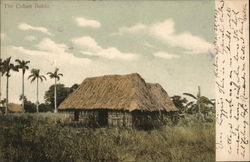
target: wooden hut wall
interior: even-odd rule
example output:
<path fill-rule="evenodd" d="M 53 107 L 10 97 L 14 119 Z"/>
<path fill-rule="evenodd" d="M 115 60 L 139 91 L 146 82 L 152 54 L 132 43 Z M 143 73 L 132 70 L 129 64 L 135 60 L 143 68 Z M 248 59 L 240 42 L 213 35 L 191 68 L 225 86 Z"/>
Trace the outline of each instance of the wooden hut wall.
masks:
<path fill-rule="evenodd" d="M 136 111 L 132 112 L 132 117 L 133 127 L 135 128 L 139 128 L 148 129 L 155 128 L 159 127 L 163 125 L 163 115 L 162 113 L 158 111 L 150 112 L 149 112 Z"/>
<path fill-rule="evenodd" d="M 79 121 L 83 122 L 84 121 L 93 120 L 97 120 L 98 118 L 98 112 L 96 111 L 80 110 L 79 113 Z"/>
<path fill-rule="evenodd" d="M 131 128 L 132 126 L 132 116 L 130 112 L 124 111 L 109 111 L 108 114 L 108 123 L 109 127 L 124 127 Z"/>
<path fill-rule="evenodd" d="M 75 111 L 73 110 L 65 110 L 61 111 L 58 112 L 66 113 L 65 114 L 65 118 L 66 116 L 67 113 L 67 120 L 70 121 L 70 122 L 75 120 Z"/>
<path fill-rule="evenodd" d="M 74 121 L 76 120 L 82 123 L 87 126 L 94 127 L 104 127 L 106 126 L 111 127 L 140 128 L 147 129 L 156 128 L 162 126 L 164 123 L 163 117 L 166 116 L 172 116 L 172 113 L 166 113 L 157 111 L 151 112 L 134 111 L 132 112 L 126 111 L 108 110 L 99 109 L 95 110 L 67 110 L 62 112 L 66 112 L 69 116 L 70 121 Z"/>
<path fill-rule="evenodd" d="M 94 127 L 98 127 L 98 110 L 80 110 L 79 113 L 79 122 L 80 122 L 88 126 Z"/>
<path fill-rule="evenodd" d="M 65 113 L 68 115 L 69 121 L 78 121 L 84 123 L 89 123 L 91 122 L 96 123 L 96 122 L 98 118 L 98 111 L 86 110 L 74 109 L 70 109 L 72 110 L 67 110 L 59 111 Z"/>

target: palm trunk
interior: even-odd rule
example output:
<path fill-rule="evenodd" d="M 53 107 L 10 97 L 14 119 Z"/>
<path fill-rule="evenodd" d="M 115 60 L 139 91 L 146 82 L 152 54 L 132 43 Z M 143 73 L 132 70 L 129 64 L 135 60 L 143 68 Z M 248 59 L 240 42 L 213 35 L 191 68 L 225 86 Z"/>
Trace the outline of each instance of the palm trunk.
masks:
<path fill-rule="evenodd" d="M 9 114 L 8 113 L 8 103 L 9 105 L 8 96 L 9 82 L 9 77 L 7 76 L 6 90 L 6 104 L 5 115 Z"/>
<path fill-rule="evenodd" d="M 57 92 L 56 88 L 57 86 L 57 82 L 55 77 L 54 93 L 54 105 L 55 109 L 54 112 L 57 113 L 57 93 L 55 92 Z"/>
<path fill-rule="evenodd" d="M 200 117 L 203 122 L 205 120 L 203 114 L 201 112 L 201 105 L 199 103 L 198 107 L 199 119 Z"/>
<path fill-rule="evenodd" d="M 22 80 L 22 106 L 24 110 L 24 73 L 23 71 Z"/>
<path fill-rule="evenodd" d="M 0 101 L 2 101 L 2 91 L 1 87 L 2 83 L 1 85 L 2 79 L 2 74 L 0 72 Z M 3 106 L 1 102 L 0 106 Z M 0 56 L 0 58 L 1 58 L 1 57 Z"/>
<path fill-rule="evenodd" d="M 39 107 L 38 94 L 38 77 L 37 80 L 37 100 L 36 104 L 37 114 L 39 112 L 38 105 Z"/>

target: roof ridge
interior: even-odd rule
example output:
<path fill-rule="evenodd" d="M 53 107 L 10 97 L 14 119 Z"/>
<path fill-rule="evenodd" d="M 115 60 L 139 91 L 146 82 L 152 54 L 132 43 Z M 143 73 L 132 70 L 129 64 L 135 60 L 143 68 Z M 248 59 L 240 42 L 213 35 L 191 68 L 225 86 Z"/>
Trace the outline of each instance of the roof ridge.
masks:
<path fill-rule="evenodd" d="M 134 77 L 138 77 L 144 79 L 139 75 L 141 74 L 135 73 L 132 73 L 128 74 L 123 74 L 125 75 L 119 74 L 109 74 L 97 76 L 84 78 L 87 79 L 91 79 L 104 78 L 102 79 L 109 78 L 119 78 Z"/>

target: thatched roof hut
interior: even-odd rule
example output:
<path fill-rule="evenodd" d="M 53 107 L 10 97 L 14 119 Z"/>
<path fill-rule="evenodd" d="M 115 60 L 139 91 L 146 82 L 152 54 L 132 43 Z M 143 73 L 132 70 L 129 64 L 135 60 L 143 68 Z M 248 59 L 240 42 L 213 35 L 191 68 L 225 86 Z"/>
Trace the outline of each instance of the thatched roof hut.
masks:
<path fill-rule="evenodd" d="M 120 75 L 107 75 L 98 77 L 86 78 L 79 87 L 60 104 L 58 110 L 70 113 L 71 118 L 77 121 L 85 122 L 89 125 L 101 127 L 103 126 L 128 127 L 155 127 L 155 123 L 159 121 L 160 117 L 162 120 L 163 114 L 175 112 L 177 109 L 165 90 L 158 84 L 146 83 L 140 75 L 135 73 L 136 74 Z"/>
<path fill-rule="evenodd" d="M 12 113 L 20 113 L 25 112 L 25 111 L 20 104 L 10 103 L 8 105 L 8 111 Z M 5 109 L 6 109 L 5 105 L 0 105 L 0 114 L 4 114 L 5 113 Z"/>
<path fill-rule="evenodd" d="M 122 110 L 135 111 L 133 110 L 148 111 L 175 111 L 177 110 L 167 93 L 159 84 L 146 83 L 142 77 L 136 73 L 125 75 L 107 75 L 98 77 L 86 78 L 79 87 L 60 104 L 59 110 L 72 109 L 101 109 Z"/>

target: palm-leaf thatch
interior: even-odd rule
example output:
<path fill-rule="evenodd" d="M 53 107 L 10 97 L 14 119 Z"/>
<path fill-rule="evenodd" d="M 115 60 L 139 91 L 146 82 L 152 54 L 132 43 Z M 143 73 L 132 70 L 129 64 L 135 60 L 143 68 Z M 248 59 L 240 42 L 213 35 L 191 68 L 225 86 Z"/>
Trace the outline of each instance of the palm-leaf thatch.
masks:
<path fill-rule="evenodd" d="M 8 107 L 9 111 L 12 112 L 24 112 L 25 111 L 21 105 L 20 104 L 10 103 L 9 102 Z"/>
<path fill-rule="evenodd" d="M 166 91 L 158 84 L 146 83 L 139 74 L 133 73 L 135 74 L 121 75 L 107 75 L 99 77 L 88 78 L 84 80 L 80 86 L 68 97 L 59 105 L 59 110 L 72 109 L 102 109 L 123 110 L 134 111 L 132 110 L 151 111 L 157 111 L 161 110 L 166 111 L 176 111 L 177 109 L 174 105 L 171 99 L 168 95 Z"/>

